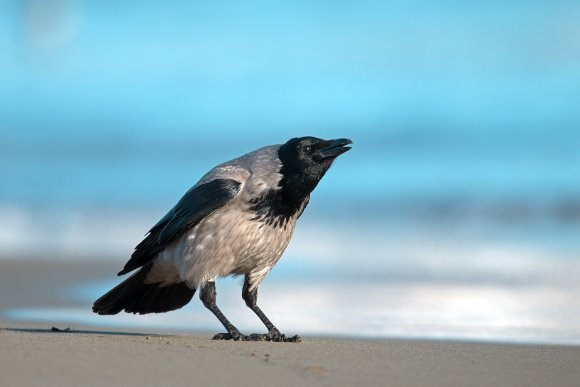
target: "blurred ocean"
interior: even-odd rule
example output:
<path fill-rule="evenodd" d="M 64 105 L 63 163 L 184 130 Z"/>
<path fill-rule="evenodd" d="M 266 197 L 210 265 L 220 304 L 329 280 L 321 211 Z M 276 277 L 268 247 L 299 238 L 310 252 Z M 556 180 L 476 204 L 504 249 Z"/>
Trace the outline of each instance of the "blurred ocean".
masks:
<path fill-rule="evenodd" d="M 491 2 L 413 1 L 403 3 L 381 1 L 274 4 L 265 1 L 221 6 L 180 1 L 169 4 L 150 2 L 38 1 L 0 1 L 0 220 L 0 259 L 113 260 L 121 267 L 145 232 L 212 166 L 262 146 L 304 135 L 353 138 L 354 149 L 339 159 L 316 190 L 284 258 L 265 283 L 261 299 L 273 319 L 303 333 L 419 337 L 538 342 L 580 343 L 580 285 L 580 3 L 572 1 Z M 93 317 L 86 311 L 63 310 L 62 320 L 109 324 L 138 324 L 215 329 L 214 319 L 198 305 L 189 310 L 155 317 Z M 237 286 L 226 281 L 224 302 L 242 313 Z M 97 280 L 81 292 L 88 302 L 113 283 Z M 41 318 L 43 310 L 12 310 L 10 316 L 28 319 Z M 241 327 L 257 327 L 253 316 L 245 316 Z"/>

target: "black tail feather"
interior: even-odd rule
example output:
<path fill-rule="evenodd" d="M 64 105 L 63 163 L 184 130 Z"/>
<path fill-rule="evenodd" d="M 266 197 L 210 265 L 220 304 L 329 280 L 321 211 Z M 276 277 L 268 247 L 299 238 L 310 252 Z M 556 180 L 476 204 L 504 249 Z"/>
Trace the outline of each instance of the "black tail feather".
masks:
<path fill-rule="evenodd" d="M 95 301 L 92 310 L 96 313 L 103 315 L 107 315 L 116 314 L 124 310 L 130 313 L 138 314 L 158 313 L 165 312 L 181 308 L 189 302 L 195 293 L 196 289 L 191 289 L 183 282 L 159 288 L 159 284 L 149 284 L 143 283 L 153 264 L 148 264 L 141 269 L 129 278 Z"/>

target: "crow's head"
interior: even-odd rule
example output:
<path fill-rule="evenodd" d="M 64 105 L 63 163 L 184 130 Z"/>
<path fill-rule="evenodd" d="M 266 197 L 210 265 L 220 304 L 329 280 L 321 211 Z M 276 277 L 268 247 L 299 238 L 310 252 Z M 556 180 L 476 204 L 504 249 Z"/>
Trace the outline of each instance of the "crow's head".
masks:
<path fill-rule="evenodd" d="M 255 205 L 251 208 L 271 223 L 284 225 L 290 217 L 301 214 L 308 202 L 311 194 L 334 160 L 340 155 L 352 148 L 345 146 L 353 142 L 348 139 L 324 140 L 313 137 L 293 138 L 278 148 L 278 157 L 281 163 L 281 168 L 277 171 L 281 175 L 277 187 L 270 190 L 258 200 L 254 200 Z"/>
<path fill-rule="evenodd" d="M 324 140 L 313 137 L 302 137 L 291 139 L 280 147 L 278 154 L 283 165 L 281 173 L 286 174 L 290 174 L 307 175 L 316 181 L 320 180 L 331 165 L 335 158 L 351 149 L 352 148 L 345 145 L 352 144 L 352 141 L 344 138 L 331 140 Z"/>

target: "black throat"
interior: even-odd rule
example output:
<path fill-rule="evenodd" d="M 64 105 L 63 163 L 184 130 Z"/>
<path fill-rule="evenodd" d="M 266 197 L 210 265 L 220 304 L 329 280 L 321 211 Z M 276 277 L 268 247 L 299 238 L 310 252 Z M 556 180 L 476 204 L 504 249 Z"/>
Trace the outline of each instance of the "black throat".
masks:
<path fill-rule="evenodd" d="M 280 180 L 278 189 L 271 189 L 267 191 L 261 196 L 251 202 L 251 209 L 256 212 L 255 220 L 259 220 L 264 222 L 269 225 L 281 226 L 285 227 L 289 219 L 294 217 L 299 211 L 303 211 L 309 200 L 309 195 L 316 186 L 319 179 L 314 179 L 306 174 L 296 175 L 297 174 L 287 175 L 283 174 L 283 178 Z"/>
<path fill-rule="evenodd" d="M 277 189 L 272 189 L 267 191 L 260 197 L 252 201 L 251 209 L 256 211 L 257 215 L 254 219 L 262 221 L 270 225 L 285 226 L 289 219 L 297 215 L 300 216 L 299 211 L 303 211 L 308 203 L 310 194 L 315 189 L 323 174 L 312 174 L 295 168 L 293 164 L 286 161 L 283 152 L 283 148 L 280 149 L 279 154 L 282 166 L 279 172 L 282 176 Z"/>

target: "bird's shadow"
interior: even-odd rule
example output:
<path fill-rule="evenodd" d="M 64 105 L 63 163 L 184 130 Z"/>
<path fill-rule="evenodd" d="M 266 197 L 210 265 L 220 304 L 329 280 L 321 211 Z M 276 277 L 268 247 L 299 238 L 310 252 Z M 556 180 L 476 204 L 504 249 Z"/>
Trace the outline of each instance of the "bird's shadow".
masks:
<path fill-rule="evenodd" d="M 75 330 L 67 328 L 63 329 L 53 327 L 49 329 L 37 328 L 11 328 L 1 328 L 1 330 L 15 332 L 32 333 L 53 334 L 57 333 L 66 334 L 74 333 L 81 334 L 100 335 L 123 336 L 130 336 L 143 337 L 147 336 L 152 337 L 162 337 L 168 335 L 157 334 L 141 333 L 131 332 L 109 331 L 85 330 Z"/>

